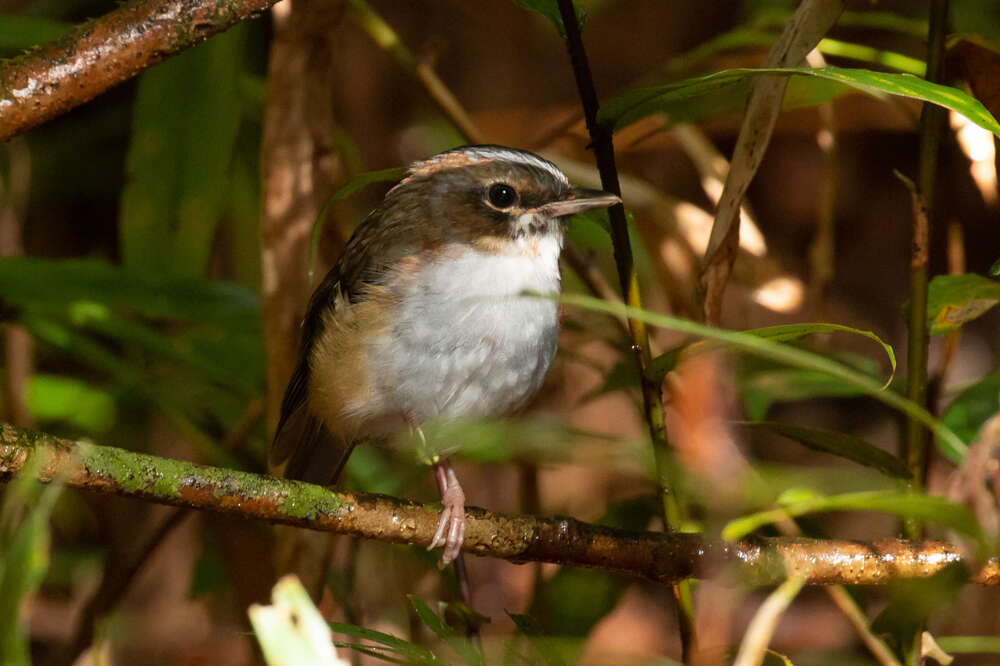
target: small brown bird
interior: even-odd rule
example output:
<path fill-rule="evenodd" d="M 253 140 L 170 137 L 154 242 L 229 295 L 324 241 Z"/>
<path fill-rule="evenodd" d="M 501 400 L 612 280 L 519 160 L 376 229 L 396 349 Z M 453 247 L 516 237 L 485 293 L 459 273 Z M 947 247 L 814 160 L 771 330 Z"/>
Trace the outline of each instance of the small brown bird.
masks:
<path fill-rule="evenodd" d="M 383 438 L 433 419 L 501 416 L 519 409 L 538 391 L 555 353 L 558 334 L 558 303 L 522 295 L 526 291 L 554 294 L 560 290 L 559 258 L 567 215 L 617 204 L 618 196 L 573 188 L 557 166 L 531 153 L 504 147 L 484 145 L 455 149 L 411 165 L 406 176 L 355 231 L 339 260 L 313 294 L 303 323 L 298 364 L 286 390 L 270 457 L 272 466 L 287 461 L 284 476 L 326 485 L 335 481 L 356 443 Z M 447 460 L 433 460 L 444 507 L 431 548 L 443 545 L 442 566 L 458 557 L 464 538 L 464 492 Z"/>

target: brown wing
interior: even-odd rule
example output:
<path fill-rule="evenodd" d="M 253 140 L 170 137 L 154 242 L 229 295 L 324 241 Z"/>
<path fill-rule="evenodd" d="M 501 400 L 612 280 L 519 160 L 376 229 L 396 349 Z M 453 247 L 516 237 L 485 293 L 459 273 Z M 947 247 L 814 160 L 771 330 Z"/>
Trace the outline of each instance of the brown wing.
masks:
<path fill-rule="evenodd" d="M 276 466 L 287 460 L 284 477 L 328 485 L 335 481 L 351 452 L 354 442 L 346 442 L 331 433 L 309 409 L 310 355 L 322 332 L 326 313 L 341 303 L 355 303 L 365 299 L 367 291 L 364 286 L 381 284 L 389 267 L 412 250 L 404 240 L 413 237 L 404 227 L 414 211 L 396 201 L 393 216 L 384 215 L 382 206 L 372 212 L 354 232 L 337 264 L 332 268 L 311 296 L 302 325 L 297 364 L 283 398 L 279 422 L 269 453 L 269 465 Z"/>

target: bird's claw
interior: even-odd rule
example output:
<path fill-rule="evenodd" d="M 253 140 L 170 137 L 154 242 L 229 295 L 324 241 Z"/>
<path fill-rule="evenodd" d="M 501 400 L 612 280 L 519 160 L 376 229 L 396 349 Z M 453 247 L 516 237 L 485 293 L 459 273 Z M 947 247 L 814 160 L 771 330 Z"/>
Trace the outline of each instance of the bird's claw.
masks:
<path fill-rule="evenodd" d="M 435 535 L 428 546 L 428 550 L 443 546 L 444 548 L 439 563 L 439 568 L 444 568 L 458 557 L 464 542 L 465 530 L 465 496 L 453 470 L 449 466 L 446 471 L 447 485 L 442 495 L 443 508 Z"/>

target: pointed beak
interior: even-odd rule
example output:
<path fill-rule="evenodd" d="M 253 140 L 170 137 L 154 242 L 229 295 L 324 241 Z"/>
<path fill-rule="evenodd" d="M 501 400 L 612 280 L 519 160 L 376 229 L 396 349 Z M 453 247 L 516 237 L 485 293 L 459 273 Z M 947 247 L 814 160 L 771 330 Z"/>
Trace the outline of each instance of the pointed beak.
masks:
<path fill-rule="evenodd" d="M 545 204 L 537 208 L 536 212 L 552 218 L 562 217 L 579 213 L 586 211 L 606 208 L 622 202 L 618 196 L 601 191 L 573 188 L 564 199 Z"/>

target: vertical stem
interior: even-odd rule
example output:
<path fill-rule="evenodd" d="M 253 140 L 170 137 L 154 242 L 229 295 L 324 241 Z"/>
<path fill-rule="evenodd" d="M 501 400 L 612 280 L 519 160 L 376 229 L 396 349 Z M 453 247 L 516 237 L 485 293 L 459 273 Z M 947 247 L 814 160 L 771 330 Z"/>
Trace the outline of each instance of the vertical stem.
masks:
<path fill-rule="evenodd" d="M 557 0 L 565 31 L 566 43 L 601 181 L 603 190 L 619 195 L 621 191 L 615 160 L 611 128 L 598 121 L 599 102 L 572 0 Z M 663 515 L 666 526 L 677 529 L 681 519 L 681 510 L 676 497 L 670 490 L 668 461 L 669 457 L 660 385 L 646 378 L 645 369 L 651 358 L 648 330 L 642 321 L 629 317 L 628 328 L 639 371 L 645 417 L 653 445 L 657 471 L 657 482 L 662 498 Z M 629 238 L 627 221 L 623 204 L 619 204 L 608 209 L 614 256 L 620 284 L 625 301 L 631 308 L 642 309 L 642 301 Z M 674 587 L 674 593 L 678 606 L 684 657 L 685 661 L 692 655 L 695 642 L 693 609 L 689 582 L 685 581 Z"/>
<path fill-rule="evenodd" d="M 926 320 L 927 299 L 929 226 L 934 214 L 934 186 L 944 110 L 934 105 L 925 103 L 921 114 L 918 188 L 925 203 L 926 215 L 915 215 L 910 273 L 910 303 L 908 349 L 907 397 L 918 405 L 925 406 L 927 401 L 927 378 L 928 334 Z M 943 49 L 948 10 L 948 0 L 932 0 L 928 52 L 927 80 L 939 83 L 942 79 Z M 911 488 L 918 492 L 923 488 L 926 471 L 927 434 L 922 425 L 909 417 L 906 424 L 904 455 L 912 477 Z M 907 521 L 905 528 L 906 537 L 914 539 L 920 538 L 923 528 L 919 522 Z"/>

